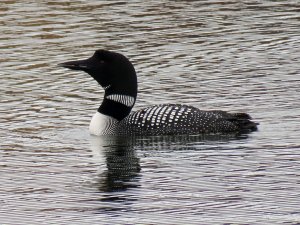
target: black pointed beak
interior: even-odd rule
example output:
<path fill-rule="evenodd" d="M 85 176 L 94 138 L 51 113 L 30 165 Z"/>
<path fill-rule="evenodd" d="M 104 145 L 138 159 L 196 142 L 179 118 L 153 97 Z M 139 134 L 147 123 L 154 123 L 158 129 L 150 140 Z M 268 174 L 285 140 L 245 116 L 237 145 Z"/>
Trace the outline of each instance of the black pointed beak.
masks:
<path fill-rule="evenodd" d="M 88 70 L 90 66 L 89 65 L 89 61 L 87 60 L 79 60 L 75 61 L 71 61 L 58 64 L 58 66 L 59 66 L 70 69 L 75 70 Z"/>

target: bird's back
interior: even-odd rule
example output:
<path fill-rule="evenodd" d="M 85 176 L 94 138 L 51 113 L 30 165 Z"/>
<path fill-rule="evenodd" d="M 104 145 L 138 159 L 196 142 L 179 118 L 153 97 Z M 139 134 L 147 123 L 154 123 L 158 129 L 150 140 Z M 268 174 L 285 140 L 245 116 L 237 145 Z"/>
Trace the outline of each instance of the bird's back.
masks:
<path fill-rule="evenodd" d="M 166 104 L 162 105 L 158 105 L 145 108 L 132 113 L 120 122 L 118 126 L 117 133 L 121 135 L 126 135 L 130 134 L 139 135 L 165 135 L 184 134 L 217 133 L 221 133 L 244 132 L 256 130 L 256 123 L 252 122 L 250 116 L 245 113 L 229 113 L 222 111 L 203 111 L 192 106 L 175 104 Z"/>

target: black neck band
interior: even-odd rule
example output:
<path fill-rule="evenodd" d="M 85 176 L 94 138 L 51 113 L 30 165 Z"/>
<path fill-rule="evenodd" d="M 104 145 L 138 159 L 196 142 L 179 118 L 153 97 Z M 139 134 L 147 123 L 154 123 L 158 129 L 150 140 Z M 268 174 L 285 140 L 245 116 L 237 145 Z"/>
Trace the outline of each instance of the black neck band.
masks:
<path fill-rule="evenodd" d="M 104 99 L 101 105 L 98 109 L 98 112 L 108 116 L 110 116 L 120 121 L 126 117 L 127 116 L 128 116 L 132 108 L 133 107 L 129 107 L 118 102 L 116 102 L 112 100 L 104 98 Z"/>

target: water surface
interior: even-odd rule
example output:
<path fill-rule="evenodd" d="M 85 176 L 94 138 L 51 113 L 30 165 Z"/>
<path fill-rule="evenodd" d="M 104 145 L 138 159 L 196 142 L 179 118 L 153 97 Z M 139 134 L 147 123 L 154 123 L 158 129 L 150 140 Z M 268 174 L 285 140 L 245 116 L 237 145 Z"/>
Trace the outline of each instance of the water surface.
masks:
<path fill-rule="evenodd" d="M 300 224 L 300 166 L 300 135 L 299 54 L 300 50 L 299 1 L 293 1 L 129 1 L 31 1 L 23 2 L 11 0 L 3 0 L 0 5 L 1 25 L 0 43 L 1 55 L 0 88 L 1 92 L 0 125 L 0 168 L 0 224 L 229 224 Z M 258 132 L 240 136 L 199 136 L 118 138 L 108 137 L 91 137 L 88 132 L 89 121 L 101 102 L 103 91 L 88 75 L 77 71 L 69 71 L 55 66 L 60 62 L 86 58 L 93 54 L 95 49 L 107 49 L 117 51 L 129 57 L 136 67 L 139 83 L 139 92 L 135 110 L 150 105 L 160 103 L 179 103 L 193 105 L 202 109 L 218 109 L 247 112 L 260 124 Z"/>

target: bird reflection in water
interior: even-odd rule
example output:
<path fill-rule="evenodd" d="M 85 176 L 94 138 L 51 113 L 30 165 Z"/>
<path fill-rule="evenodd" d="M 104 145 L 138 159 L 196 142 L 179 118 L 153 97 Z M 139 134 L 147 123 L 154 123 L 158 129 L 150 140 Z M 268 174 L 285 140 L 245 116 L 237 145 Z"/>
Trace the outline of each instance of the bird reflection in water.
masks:
<path fill-rule="evenodd" d="M 136 149 L 141 151 L 164 150 L 174 151 L 181 150 L 201 150 L 203 145 L 208 144 L 212 144 L 218 148 L 218 144 L 225 143 L 236 140 L 249 138 L 247 134 L 235 134 L 219 135 L 213 134 L 215 135 L 193 135 L 171 136 L 159 136 L 137 137 L 113 136 L 101 136 L 99 137 L 93 136 L 91 146 L 94 158 L 98 161 L 99 169 L 99 179 L 97 183 L 99 191 L 104 192 L 109 192 L 124 191 L 130 188 L 136 188 L 140 186 L 139 181 L 141 168 L 139 159 L 136 153 Z"/>
<path fill-rule="evenodd" d="M 137 156 L 132 142 L 125 137 L 103 136 L 99 137 L 92 137 L 92 147 L 93 154 L 96 160 L 100 161 L 100 171 L 98 185 L 98 189 L 102 192 L 124 191 L 130 188 L 135 188 L 139 186 L 138 179 L 139 181 L 139 174 L 141 169 L 139 159 Z M 106 167 L 103 172 L 101 167 Z"/>

